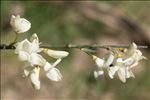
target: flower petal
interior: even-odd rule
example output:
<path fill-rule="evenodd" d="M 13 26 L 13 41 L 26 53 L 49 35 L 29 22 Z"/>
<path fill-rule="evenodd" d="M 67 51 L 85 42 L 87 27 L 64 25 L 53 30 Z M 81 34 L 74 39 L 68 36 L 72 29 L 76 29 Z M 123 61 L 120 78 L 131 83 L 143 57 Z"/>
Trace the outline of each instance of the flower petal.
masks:
<path fill-rule="evenodd" d="M 126 81 L 126 73 L 125 68 L 119 68 L 118 73 L 119 78 L 124 84 Z"/>
<path fill-rule="evenodd" d="M 18 29 L 15 29 L 19 32 L 17 33 L 23 33 L 27 31 L 31 28 L 31 23 L 27 20 L 23 18 L 20 18 L 19 22 L 17 23 L 16 24 L 16 28 Z"/>
<path fill-rule="evenodd" d="M 31 53 L 31 42 L 29 42 L 26 38 L 23 42 L 22 40 L 22 44 L 19 45 L 22 45 L 22 50 L 28 53 Z"/>
<path fill-rule="evenodd" d="M 97 57 L 95 60 L 96 65 L 101 68 L 104 66 L 104 60 L 100 58 Z"/>
<path fill-rule="evenodd" d="M 130 78 L 131 77 L 135 78 L 135 77 L 132 71 L 128 66 L 126 69 L 126 78 Z"/>
<path fill-rule="evenodd" d="M 131 69 L 136 66 L 138 65 L 138 61 L 134 62 L 131 66 L 130 64 L 129 69 Z"/>
<path fill-rule="evenodd" d="M 30 56 L 30 57 L 29 61 L 32 66 L 36 65 L 41 66 L 45 66 L 45 65 L 47 61 L 40 55 L 35 53 L 32 53 Z"/>
<path fill-rule="evenodd" d="M 30 75 L 31 81 L 34 86 L 34 88 L 39 90 L 40 89 L 40 85 L 39 74 L 40 69 L 41 68 L 38 67 L 34 68 L 34 69 L 31 73 Z"/>
<path fill-rule="evenodd" d="M 136 50 L 136 56 L 138 57 L 136 57 L 138 61 L 144 59 L 148 59 L 144 56 L 142 56 L 142 52 L 140 50 Z"/>
<path fill-rule="evenodd" d="M 127 50 L 126 55 L 128 57 L 129 57 L 135 53 L 137 49 L 137 45 L 134 43 L 133 42 Z"/>
<path fill-rule="evenodd" d="M 18 56 L 21 61 L 27 61 L 29 58 L 29 54 L 23 51 L 19 51 L 19 52 Z"/>
<path fill-rule="evenodd" d="M 14 26 L 14 24 L 16 16 L 12 15 L 11 17 L 10 24 L 12 26 Z"/>
<path fill-rule="evenodd" d="M 128 72 L 130 73 L 130 77 L 136 78 L 135 77 L 135 76 L 131 70 Z"/>
<path fill-rule="evenodd" d="M 112 64 L 114 59 L 114 56 L 112 52 L 110 52 L 108 56 L 108 58 L 106 55 L 105 62 L 105 66 L 108 66 Z"/>
<path fill-rule="evenodd" d="M 108 74 L 111 79 L 113 79 L 116 72 L 117 70 L 118 72 L 119 68 L 118 66 L 112 66 L 114 67 L 110 67 L 108 71 Z"/>
<path fill-rule="evenodd" d="M 30 39 L 31 41 L 32 46 L 31 44 L 32 48 L 31 52 L 33 53 L 42 51 L 39 49 L 40 42 L 39 44 L 39 41 L 38 36 L 36 34 L 35 32 L 31 37 Z"/>
<path fill-rule="evenodd" d="M 44 66 L 44 70 L 47 71 L 51 69 L 52 68 L 54 67 L 48 62 L 46 62 L 46 64 Z"/>
<path fill-rule="evenodd" d="M 59 70 L 55 68 L 53 68 L 47 72 L 46 75 L 50 80 L 55 81 L 60 81 L 62 78 L 62 76 Z"/>
<path fill-rule="evenodd" d="M 30 74 L 30 71 L 25 69 L 24 70 L 24 75 L 27 76 Z"/>
<path fill-rule="evenodd" d="M 24 71 L 24 75 L 27 76 L 33 71 L 34 67 L 29 66 L 25 68 Z"/>
<path fill-rule="evenodd" d="M 16 43 L 15 46 L 16 47 L 15 52 L 17 55 L 19 52 L 20 51 L 24 51 L 23 46 L 24 42 L 30 42 L 26 39 L 22 40 L 24 41 L 18 42 Z"/>
<path fill-rule="evenodd" d="M 39 41 L 38 37 L 36 33 L 35 33 L 31 36 L 30 41 L 33 42 L 35 40 Z"/>
<path fill-rule="evenodd" d="M 98 74 L 97 71 L 94 71 L 94 77 L 97 78 L 98 78 Z"/>
<path fill-rule="evenodd" d="M 105 71 L 101 70 L 99 71 L 94 71 L 94 77 L 97 78 L 105 73 L 103 72 Z"/>
<path fill-rule="evenodd" d="M 40 51 L 39 46 L 39 42 L 37 40 L 33 40 L 32 44 L 31 45 L 31 53 L 36 53 Z"/>
<path fill-rule="evenodd" d="M 134 59 L 131 57 L 129 58 L 128 58 L 125 60 L 124 61 L 125 66 L 130 66 L 134 63 Z"/>

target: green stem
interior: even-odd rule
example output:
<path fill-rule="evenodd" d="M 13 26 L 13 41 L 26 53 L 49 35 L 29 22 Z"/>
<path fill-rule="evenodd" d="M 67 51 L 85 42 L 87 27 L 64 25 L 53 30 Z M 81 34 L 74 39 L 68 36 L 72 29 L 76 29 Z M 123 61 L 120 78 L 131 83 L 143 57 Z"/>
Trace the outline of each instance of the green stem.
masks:
<path fill-rule="evenodd" d="M 17 43 L 18 35 L 15 31 L 15 38 L 13 42 L 8 45 L 9 46 L 14 46 L 15 43 Z"/>
<path fill-rule="evenodd" d="M 39 47 L 44 48 L 57 48 L 55 49 L 60 48 L 79 48 L 77 49 L 86 48 L 106 48 L 104 49 L 113 48 L 127 48 L 130 46 L 128 45 L 100 45 L 96 44 L 86 45 L 79 45 L 70 44 L 66 45 L 42 45 Z M 136 46 L 139 48 L 148 48 L 148 46 Z"/>
<path fill-rule="evenodd" d="M 96 44 L 92 45 L 79 45 L 69 44 L 67 45 L 41 45 L 40 48 L 44 48 L 57 49 L 68 49 L 75 48 L 79 49 L 84 48 L 105 48 L 103 49 L 112 48 L 127 48 L 130 46 L 128 45 L 100 45 Z M 0 44 L 0 49 L 15 49 L 14 44 L 16 43 L 16 39 L 15 38 L 14 42 L 9 45 L 4 44 Z M 144 49 L 148 48 L 148 46 L 136 46 L 139 48 L 143 48 Z"/>

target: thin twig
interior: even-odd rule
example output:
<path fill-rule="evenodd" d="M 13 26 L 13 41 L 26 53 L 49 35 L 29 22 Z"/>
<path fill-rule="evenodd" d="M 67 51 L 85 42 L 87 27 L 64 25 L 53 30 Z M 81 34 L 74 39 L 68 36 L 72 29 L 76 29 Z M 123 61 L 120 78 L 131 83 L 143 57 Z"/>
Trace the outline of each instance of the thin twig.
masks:
<path fill-rule="evenodd" d="M 66 49 L 75 48 L 80 48 L 78 49 L 85 48 L 111 48 L 109 47 L 116 48 L 127 48 L 130 46 L 128 45 L 100 45 L 96 44 L 92 45 L 81 45 L 69 44 L 67 45 L 41 45 L 40 48 L 51 48 L 55 49 L 62 48 Z M 16 46 L 12 45 L 1 44 L 0 47 L 0 49 L 15 49 L 15 47 Z M 144 49 L 149 47 L 147 46 L 136 46 L 139 48 L 143 48 Z"/>

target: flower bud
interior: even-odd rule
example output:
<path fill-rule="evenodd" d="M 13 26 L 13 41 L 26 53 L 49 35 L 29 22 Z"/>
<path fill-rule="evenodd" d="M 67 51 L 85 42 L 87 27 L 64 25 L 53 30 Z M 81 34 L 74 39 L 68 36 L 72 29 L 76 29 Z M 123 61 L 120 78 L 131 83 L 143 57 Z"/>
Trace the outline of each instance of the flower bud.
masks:
<path fill-rule="evenodd" d="M 66 55 L 67 57 L 69 53 L 65 51 L 60 51 L 48 49 L 43 49 L 44 53 L 45 53 L 52 57 L 57 59 L 66 57 Z"/>
<path fill-rule="evenodd" d="M 27 31 L 31 28 L 31 23 L 27 20 L 23 18 L 19 18 L 21 17 L 18 15 L 16 16 L 12 15 L 11 18 L 10 23 L 13 28 L 14 28 L 15 32 L 17 32 L 19 35 L 19 33 L 23 33 Z"/>

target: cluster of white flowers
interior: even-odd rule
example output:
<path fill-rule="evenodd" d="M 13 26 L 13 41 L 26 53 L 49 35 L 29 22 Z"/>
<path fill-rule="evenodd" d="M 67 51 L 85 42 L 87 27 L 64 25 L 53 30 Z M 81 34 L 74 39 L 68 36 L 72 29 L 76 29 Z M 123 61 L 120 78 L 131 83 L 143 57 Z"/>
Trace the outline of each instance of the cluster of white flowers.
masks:
<path fill-rule="evenodd" d="M 68 56 L 69 53 L 65 51 L 61 51 L 53 50 L 45 48 L 40 48 L 40 43 L 37 34 L 33 34 L 30 39 L 31 40 L 25 39 L 21 42 L 17 42 L 15 45 L 16 49 L 15 48 L 15 53 L 18 54 L 19 59 L 22 61 L 27 61 L 29 64 L 29 66 L 24 69 L 24 74 L 26 77 L 29 76 L 33 85 L 35 88 L 36 89 L 40 89 L 40 82 L 39 77 L 40 69 L 43 68 L 46 74 L 46 75 L 50 80 L 55 81 L 60 81 L 62 78 L 62 76 L 60 72 L 56 67 L 64 57 Z M 29 30 L 31 26 L 30 22 L 23 18 L 20 18 L 20 16 L 14 17 L 16 16 L 12 16 L 11 20 L 11 24 L 14 29 L 17 33 L 21 33 L 25 32 Z M 47 54 L 51 57 L 56 59 L 56 61 L 52 64 L 50 63 L 39 54 L 41 52 L 43 52 Z"/>
<path fill-rule="evenodd" d="M 97 57 L 98 56 L 93 56 L 93 58 L 95 62 L 98 67 L 98 71 L 94 71 L 94 77 L 97 78 L 99 76 L 104 74 L 104 72 L 107 72 L 109 77 L 112 79 L 113 79 L 115 74 L 118 73 L 116 74 L 120 77 L 119 78 L 122 82 L 126 82 L 126 79 L 132 77 L 134 78 L 135 77 L 132 71 L 132 67 L 133 68 L 139 63 L 137 62 L 143 59 L 147 59 L 146 57 L 142 56 L 142 52 L 141 51 L 137 49 L 137 45 L 134 43 L 132 43 L 129 48 L 124 50 L 125 55 L 124 57 L 116 56 L 115 52 L 111 51 L 105 55 L 106 56 L 102 59 Z"/>
<path fill-rule="evenodd" d="M 29 66 L 24 69 L 24 76 L 26 77 L 30 77 L 31 81 L 31 82 L 35 88 L 36 89 L 40 89 L 40 81 L 39 79 L 40 69 L 43 68 L 48 78 L 53 81 L 60 81 L 62 78 L 62 76 L 60 72 L 56 67 L 61 61 L 64 57 L 68 56 L 69 53 L 65 51 L 61 51 L 53 50 L 46 48 L 40 48 L 40 43 L 37 35 L 36 33 L 31 36 L 30 40 L 26 39 L 20 42 L 18 42 L 15 44 L 16 50 L 15 48 L 15 53 L 19 55 L 18 56 L 21 61 L 25 61 L 29 63 Z M 146 57 L 142 56 L 142 55 L 141 51 L 137 49 L 137 45 L 134 43 L 132 43 L 128 49 L 124 50 L 125 57 L 117 56 L 115 56 L 119 54 L 117 53 L 112 50 L 105 55 L 103 59 L 100 58 L 94 55 L 92 55 L 92 57 L 98 67 L 98 70 L 94 71 L 94 77 L 96 78 L 100 76 L 101 75 L 105 74 L 106 71 L 111 79 L 113 79 L 116 72 L 122 82 L 126 82 L 126 79 L 132 77 L 134 78 L 135 77 L 132 71 L 132 67 L 133 69 L 138 63 L 141 59 L 146 59 Z M 17 34 L 23 33 L 27 31 L 31 28 L 31 23 L 27 20 L 23 18 L 19 18 L 21 17 L 18 15 L 16 16 L 12 15 L 10 23 L 13 28 Z M 53 63 L 50 63 L 45 59 L 41 56 L 40 52 L 42 52 L 57 60 Z"/>

